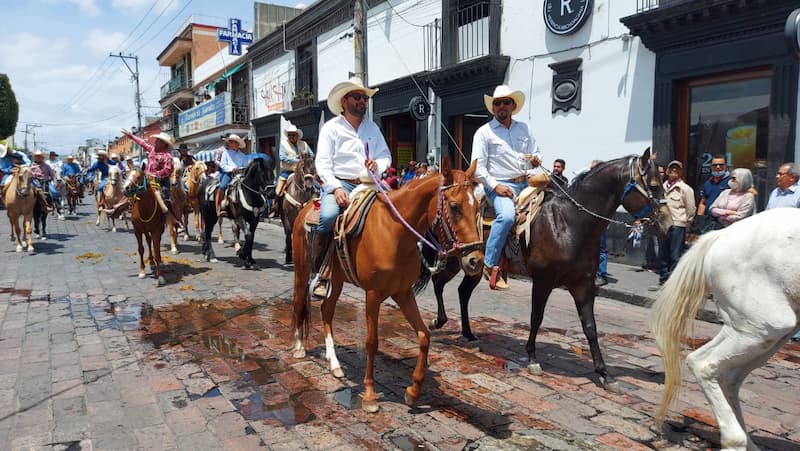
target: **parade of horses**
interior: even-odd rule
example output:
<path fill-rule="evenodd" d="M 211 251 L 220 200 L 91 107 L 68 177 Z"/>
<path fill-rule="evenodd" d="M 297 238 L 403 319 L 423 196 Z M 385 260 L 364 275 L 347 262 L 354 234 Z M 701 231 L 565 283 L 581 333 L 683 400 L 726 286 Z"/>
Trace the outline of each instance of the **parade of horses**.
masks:
<path fill-rule="evenodd" d="M 208 0 L 60 1 L 9 3 L 7 38 L 0 49 L 0 207 L 8 218 L 0 230 L 0 373 L 0 449 L 462 450 L 665 450 L 779 451 L 800 449 L 800 266 L 792 252 L 800 246 L 800 10 L 798 0 L 541 0 L 428 0 L 213 3 Z"/>

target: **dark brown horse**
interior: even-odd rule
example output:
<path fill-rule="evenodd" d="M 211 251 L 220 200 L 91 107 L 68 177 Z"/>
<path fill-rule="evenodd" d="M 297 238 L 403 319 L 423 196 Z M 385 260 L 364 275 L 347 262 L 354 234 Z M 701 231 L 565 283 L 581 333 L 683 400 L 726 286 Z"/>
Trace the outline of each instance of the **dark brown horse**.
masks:
<path fill-rule="evenodd" d="M 143 238 L 147 240 L 148 251 L 148 261 L 154 270 L 154 276 L 157 280 L 159 286 L 164 284 L 165 280 L 161 272 L 161 238 L 165 228 L 166 216 L 159 207 L 153 189 L 144 173 L 139 167 L 131 171 L 124 184 L 123 189 L 124 194 L 129 198 L 131 206 L 131 218 L 138 246 L 140 265 L 139 278 L 146 278 L 145 270 Z"/>
<path fill-rule="evenodd" d="M 535 342 L 549 296 L 555 287 L 565 287 L 573 297 L 585 335 L 588 339 L 596 373 L 600 376 L 601 384 L 610 391 L 619 391 L 619 386 L 608 373 L 599 347 L 594 312 L 595 291 L 594 281 L 599 262 L 600 237 L 608 224 L 608 220 L 620 205 L 635 216 L 647 217 L 652 226 L 658 227 L 658 233 L 665 233 L 671 224 L 671 217 L 662 202 L 664 192 L 648 148 L 641 156 L 630 156 L 602 163 L 590 171 L 578 176 L 564 194 L 559 190 L 545 199 L 540 212 L 531 225 L 531 244 L 520 241 L 525 268 L 510 268 L 516 273 L 530 276 L 533 282 L 532 295 L 531 330 L 526 346 L 529 361 L 528 370 L 534 374 L 541 374 L 542 370 L 535 353 Z M 432 323 L 432 328 L 441 328 L 447 321 L 442 294 L 444 285 L 460 271 L 457 261 L 449 261 L 445 269 L 432 277 L 438 305 L 438 318 Z M 465 275 L 458 289 L 461 312 L 462 335 L 471 341 L 476 339 L 470 329 L 468 307 L 470 296 L 482 277 L 478 275 Z"/>
<path fill-rule="evenodd" d="M 280 209 L 280 215 L 285 235 L 285 264 L 291 264 L 293 259 L 292 252 L 292 228 L 300 210 L 309 202 L 318 196 L 318 191 L 314 184 L 314 180 L 315 170 L 313 157 L 309 156 L 300 160 L 297 165 L 295 172 L 288 177 L 285 191 L 281 199 L 282 205 Z"/>
<path fill-rule="evenodd" d="M 378 410 L 373 378 L 375 357 L 378 347 L 379 310 L 383 301 L 390 296 L 395 301 L 419 338 L 419 353 L 413 375 L 413 384 L 406 389 L 405 402 L 412 406 L 420 396 L 427 365 L 430 333 L 420 315 L 413 287 L 419 276 L 420 258 L 417 248 L 418 237 L 403 225 L 391 208 L 384 195 L 380 195 L 371 208 L 360 235 L 347 238 L 346 244 L 350 254 L 357 285 L 366 291 L 366 304 L 367 336 L 365 342 L 367 357 L 362 408 L 370 413 Z M 412 182 L 388 195 L 402 218 L 418 233 L 423 233 L 430 228 L 444 228 L 452 239 L 441 252 L 459 259 L 465 272 L 479 273 L 483 255 L 475 220 L 479 204 L 473 193 L 475 164 L 466 172 L 451 170 L 449 161 L 444 159 L 440 176 L 432 176 Z M 295 358 L 303 358 L 306 353 L 303 339 L 308 335 L 310 306 L 309 293 L 310 263 L 308 253 L 308 237 L 303 220 L 298 219 L 293 230 L 293 248 L 295 259 L 294 300 Z M 336 303 L 345 282 L 345 273 L 339 259 L 334 256 L 330 257 L 331 279 L 331 294 L 322 304 L 326 351 L 333 375 L 337 377 L 344 376 L 335 352 L 332 323 Z M 303 219 L 314 204 L 307 204 L 299 214 Z"/>
<path fill-rule="evenodd" d="M 75 214 L 79 198 L 80 190 L 80 184 L 77 175 L 73 175 L 65 178 L 66 192 L 65 192 L 67 204 L 68 214 Z"/>

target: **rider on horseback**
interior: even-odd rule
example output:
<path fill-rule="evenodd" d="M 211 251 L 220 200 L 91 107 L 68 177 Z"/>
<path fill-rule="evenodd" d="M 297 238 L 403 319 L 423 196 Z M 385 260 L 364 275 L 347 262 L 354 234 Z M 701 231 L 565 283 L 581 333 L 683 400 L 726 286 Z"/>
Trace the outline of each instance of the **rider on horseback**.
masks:
<path fill-rule="evenodd" d="M 42 151 L 38 150 L 33 153 L 33 167 L 32 171 L 33 179 L 33 184 L 44 193 L 44 189 L 48 190 L 52 197 L 54 206 L 60 204 L 60 200 L 58 190 L 56 186 L 57 183 L 55 171 L 45 162 L 45 155 Z M 45 202 L 44 206 L 47 211 L 51 211 L 52 207 Z"/>
<path fill-rule="evenodd" d="M 528 186 L 528 170 L 539 166 L 541 162 L 539 149 L 526 124 L 512 119 L 512 115 L 518 113 L 524 105 L 524 94 L 520 91 L 513 91 L 504 84 L 496 87 L 492 96 L 484 95 L 484 102 L 487 109 L 494 117 L 491 121 L 479 128 L 473 138 L 472 160 L 477 160 L 476 175 L 483 184 L 489 201 L 493 204 L 496 216 L 488 237 L 484 259 L 484 276 L 489 279 L 490 289 L 497 289 L 500 259 L 509 233 L 515 221 L 515 200 L 523 189 Z M 500 289 L 508 288 L 501 281 Z"/>
<path fill-rule="evenodd" d="M 315 154 L 307 142 L 302 140 L 303 132 L 292 124 L 283 129 L 287 140 L 281 142 L 279 154 L 281 170 L 276 189 L 276 196 L 270 216 L 279 217 L 281 201 L 285 190 L 288 177 L 296 171 L 299 160 L 307 156 L 313 158 Z"/>
<path fill-rule="evenodd" d="M 171 210 L 170 196 L 171 188 L 170 178 L 173 171 L 173 158 L 170 151 L 175 147 L 175 139 L 170 135 L 163 132 L 153 135 L 153 144 L 151 144 L 127 130 L 123 129 L 122 133 L 128 136 L 148 152 L 147 163 L 145 168 L 145 172 L 154 188 L 153 191 L 160 209 L 164 213 L 172 216 L 173 223 L 177 225 L 179 230 L 186 230 L 181 220 L 182 215 Z"/>
<path fill-rule="evenodd" d="M 312 276 L 311 281 L 314 295 L 320 297 L 327 296 L 327 280 L 318 280 L 332 235 L 334 222 L 341 210 L 349 205 L 349 193 L 363 181 L 372 181 L 366 169 L 378 174 L 386 170 L 391 163 L 391 155 L 385 140 L 378 126 L 369 118 L 365 116 L 368 99 L 379 90 L 365 87 L 358 77 L 339 83 L 332 88 L 327 100 L 328 108 L 338 116 L 325 123 L 320 132 L 318 143 L 318 151 L 315 162 L 318 175 L 323 183 L 323 193 L 321 199 L 319 224 L 314 235 L 311 251 Z"/>
<path fill-rule="evenodd" d="M 107 152 L 101 149 L 97 151 L 96 155 L 97 159 L 90 167 L 85 170 L 85 173 L 89 175 L 89 180 L 93 180 L 97 171 L 100 171 L 100 180 L 97 188 L 98 202 L 98 208 L 104 208 L 105 195 L 102 193 L 107 181 L 109 170 L 109 164 L 107 160 Z"/>
<path fill-rule="evenodd" d="M 225 192 L 234 175 L 248 165 L 248 156 L 239 150 L 245 148 L 245 143 L 243 139 L 237 135 L 232 134 L 224 139 L 227 145 L 221 157 L 220 164 L 220 171 L 221 175 L 218 189 L 216 193 L 215 204 L 218 216 L 223 217 L 227 216 L 225 209 L 228 203 L 223 201 L 225 197 Z"/>
<path fill-rule="evenodd" d="M 29 165 L 30 163 L 25 155 L 19 152 L 13 151 L 9 151 L 7 145 L 0 143 L 0 173 L 2 173 L 2 179 L 0 182 L 0 186 L 3 195 L 5 192 L 5 188 L 11 177 L 11 173 L 15 166 L 24 165 Z"/>

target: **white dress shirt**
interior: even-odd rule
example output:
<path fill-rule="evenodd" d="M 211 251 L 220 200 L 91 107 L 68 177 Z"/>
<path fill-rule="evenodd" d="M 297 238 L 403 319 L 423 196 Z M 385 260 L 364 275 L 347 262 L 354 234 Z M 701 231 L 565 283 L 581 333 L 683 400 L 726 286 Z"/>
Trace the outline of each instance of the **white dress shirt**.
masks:
<path fill-rule="evenodd" d="M 535 140 L 530 134 L 528 127 L 525 123 L 512 120 L 509 128 L 507 128 L 494 118 L 489 122 L 480 127 L 474 135 L 472 151 L 472 161 L 477 160 L 476 174 L 479 179 L 489 190 L 493 190 L 501 181 L 515 178 L 526 174 L 532 167 L 529 161 L 530 156 L 536 153 L 541 159 L 541 154 Z"/>
<path fill-rule="evenodd" d="M 365 166 L 366 157 L 365 144 L 369 147 L 369 158 L 377 163 L 377 174 L 384 172 L 391 165 L 391 155 L 385 140 L 379 128 L 372 120 L 365 117 L 357 130 L 342 116 L 337 116 L 324 124 L 320 132 L 317 147 L 315 162 L 317 173 L 323 182 L 323 188 L 327 194 L 342 186 L 340 179 L 367 179 L 368 175 Z"/>
<path fill-rule="evenodd" d="M 248 163 L 249 157 L 240 151 L 235 151 L 232 149 L 226 149 L 222 154 L 220 162 L 220 167 L 223 172 L 230 173 L 236 169 L 246 167 Z"/>

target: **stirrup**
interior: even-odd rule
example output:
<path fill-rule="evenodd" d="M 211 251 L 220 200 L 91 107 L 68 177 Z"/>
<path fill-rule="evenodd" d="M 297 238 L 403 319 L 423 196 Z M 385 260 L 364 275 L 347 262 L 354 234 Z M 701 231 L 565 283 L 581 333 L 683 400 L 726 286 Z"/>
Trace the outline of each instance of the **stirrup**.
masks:
<path fill-rule="evenodd" d="M 312 296 L 317 299 L 327 299 L 330 295 L 330 281 L 320 278 L 320 273 L 312 275 L 309 286 Z"/>

